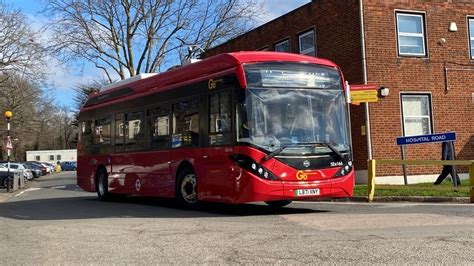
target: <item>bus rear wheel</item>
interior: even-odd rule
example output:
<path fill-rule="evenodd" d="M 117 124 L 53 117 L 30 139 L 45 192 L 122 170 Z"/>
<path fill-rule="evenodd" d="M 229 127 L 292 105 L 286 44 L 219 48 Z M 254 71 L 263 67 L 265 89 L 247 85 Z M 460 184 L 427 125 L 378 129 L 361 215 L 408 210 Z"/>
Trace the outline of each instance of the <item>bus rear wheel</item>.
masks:
<path fill-rule="evenodd" d="M 194 172 L 190 169 L 185 169 L 178 174 L 176 190 L 176 197 L 178 202 L 180 206 L 191 209 L 192 208 L 196 208 L 199 204 L 197 197 L 197 178 Z"/>
<path fill-rule="evenodd" d="M 103 170 L 99 170 L 98 175 L 97 173 L 96 189 L 99 200 L 104 201 L 106 201 L 111 200 L 112 196 L 109 192 L 108 189 L 108 180 L 107 173 Z"/>
<path fill-rule="evenodd" d="M 292 201 L 290 200 L 281 200 L 277 201 L 265 201 L 266 204 L 271 207 L 277 208 L 286 206 L 290 204 L 291 204 Z"/>

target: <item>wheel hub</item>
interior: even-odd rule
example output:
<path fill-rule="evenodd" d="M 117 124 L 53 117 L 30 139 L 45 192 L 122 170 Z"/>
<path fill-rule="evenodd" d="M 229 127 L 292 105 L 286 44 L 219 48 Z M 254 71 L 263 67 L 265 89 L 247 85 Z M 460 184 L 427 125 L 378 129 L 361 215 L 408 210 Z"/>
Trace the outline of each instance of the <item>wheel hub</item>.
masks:
<path fill-rule="evenodd" d="M 196 203 L 197 199 L 196 193 L 195 188 L 196 190 L 196 176 L 193 174 L 187 174 L 183 179 L 181 185 L 181 194 L 184 200 L 189 203 Z"/>

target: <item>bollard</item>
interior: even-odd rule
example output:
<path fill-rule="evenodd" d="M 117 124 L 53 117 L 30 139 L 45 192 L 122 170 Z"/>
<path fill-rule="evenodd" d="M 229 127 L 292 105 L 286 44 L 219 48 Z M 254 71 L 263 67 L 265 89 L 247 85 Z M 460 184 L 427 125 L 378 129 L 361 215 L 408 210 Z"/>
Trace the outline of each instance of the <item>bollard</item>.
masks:
<path fill-rule="evenodd" d="M 376 160 L 372 159 L 369 159 L 368 162 L 368 202 L 373 202 L 375 189 L 375 180 L 376 164 Z"/>
<path fill-rule="evenodd" d="M 470 203 L 474 203 L 474 161 L 470 163 L 469 170 L 469 179 Z"/>
<path fill-rule="evenodd" d="M 12 192 L 18 190 L 19 188 L 19 177 L 17 173 L 14 173 L 13 178 L 13 187 Z"/>
<path fill-rule="evenodd" d="M 25 187 L 25 179 L 23 175 L 23 171 L 20 171 L 19 178 L 19 188 L 21 189 Z"/>

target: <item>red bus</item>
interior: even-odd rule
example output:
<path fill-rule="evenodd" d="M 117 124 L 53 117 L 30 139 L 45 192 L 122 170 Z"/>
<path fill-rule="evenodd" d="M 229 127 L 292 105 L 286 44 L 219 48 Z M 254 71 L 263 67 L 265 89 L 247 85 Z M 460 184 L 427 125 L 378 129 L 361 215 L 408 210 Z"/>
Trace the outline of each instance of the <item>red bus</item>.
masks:
<path fill-rule="evenodd" d="M 89 97 L 79 114 L 80 131 L 78 146 L 77 184 L 86 191 L 97 192 L 99 199 L 106 200 L 118 194 L 176 198 L 185 207 L 196 206 L 201 200 L 235 204 L 264 201 L 271 206 L 285 206 L 295 199 L 352 197 L 354 183 L 348 105 L 345 83 L 340 69 L 333 63 L 327 60 L 295 54 L 270 52 L 239 52 L 218 55 L 201 61 L 151 76 L 139 76 L 112 85 Z"/>

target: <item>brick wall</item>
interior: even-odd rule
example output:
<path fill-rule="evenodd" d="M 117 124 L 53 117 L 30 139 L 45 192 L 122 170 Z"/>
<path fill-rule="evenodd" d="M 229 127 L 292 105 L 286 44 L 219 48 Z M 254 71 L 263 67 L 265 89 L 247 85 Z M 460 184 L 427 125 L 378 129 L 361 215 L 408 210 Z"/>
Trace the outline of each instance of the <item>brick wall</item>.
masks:
<path fill-rule="evenodd" d="M 456 131 L 458 139 L 455 143 L 455 148 L 459 159 L 474 159 L 474 104 L 471 97 L 474 92 L 474 71 L 458 69 L 474 69 L 473 61 L 469 59 L 467 20 L 468 15 L 474 16 L 474 1 L 430 1 L 414 0 L 410 1 L 402 0 L 364 0 L 364 10 L 367 53 L 368 79 L 377 84 L 390 88 L 390 95 L 376 103 L 371 104 L 370 108 L 372 128 L 373 154 L 374 158 L 400 158 L 400 149 L 395 144 L 395 137 L 403 135 L 401 112 L 400 92 L 431 92 L 434 132 Z M 415 58 L 399 57 L 397 52 L 395 12 L 396 9 L 425 12 L 427 35 L 428 58 Z M 407 159 L 440 159 L 441 144 L 407 145 Z M 440 167 L 417 166 L 408 168 L 409 174 L 418 174 L 435 173 L 440 171 Z M 377 173 L 383 175 L 401 175 L 401 167 L 391 167 L 386 166 L 378 168 Z M 457 22 L 458 32 L 448 32 L 448 26 L 451 21 Z M 459 70 L 448 70 L 447 78 L 450 90 L 446 90 L 445 73 L 444 67 L 445 61 L 448 68 L 454 68 Z M 447 41 L 443 44 L 439 44 L 441 37 Z M 466 167 L 460 170 L 466 171 Z"/>

